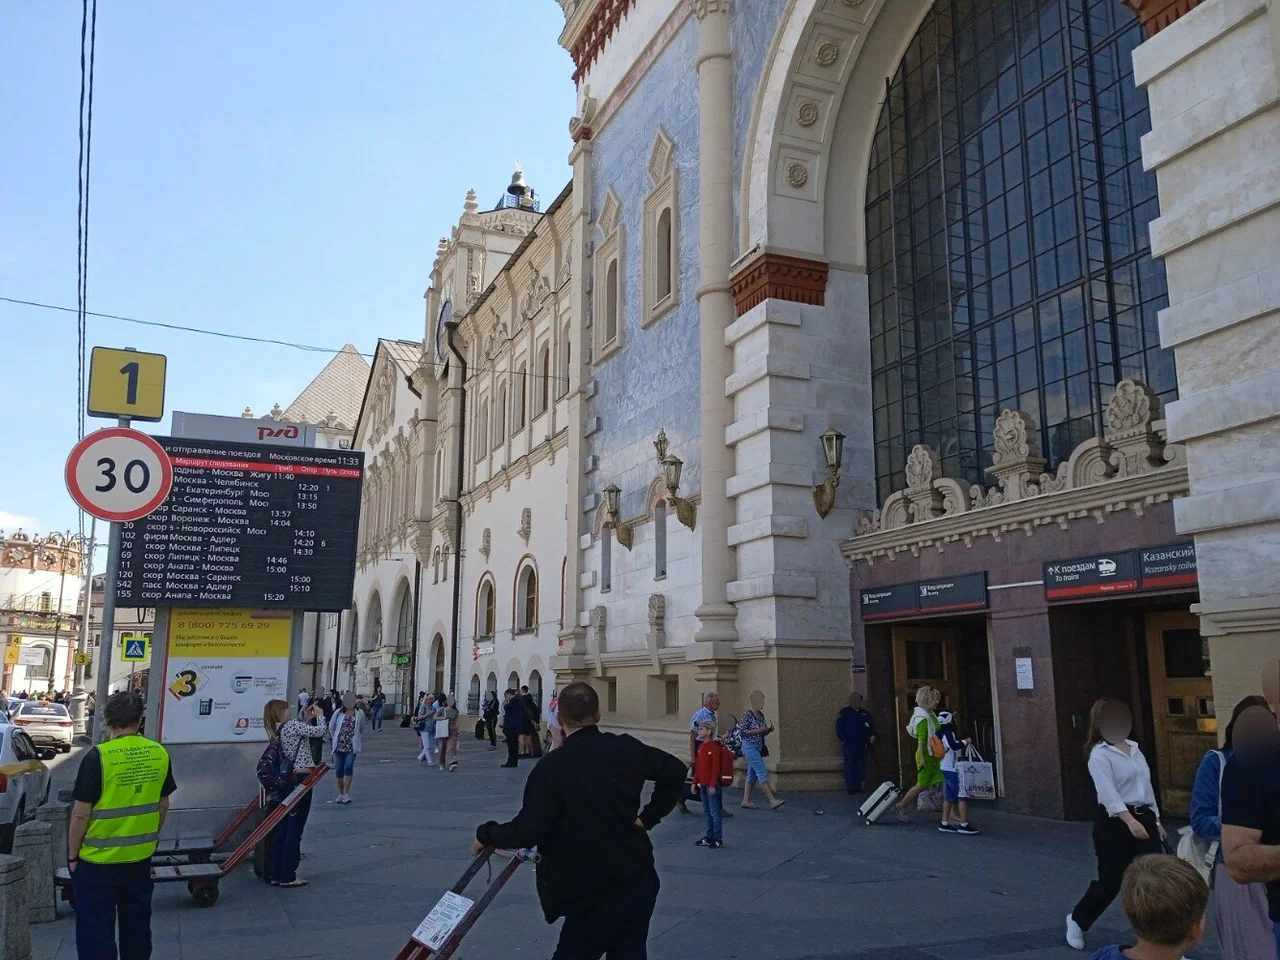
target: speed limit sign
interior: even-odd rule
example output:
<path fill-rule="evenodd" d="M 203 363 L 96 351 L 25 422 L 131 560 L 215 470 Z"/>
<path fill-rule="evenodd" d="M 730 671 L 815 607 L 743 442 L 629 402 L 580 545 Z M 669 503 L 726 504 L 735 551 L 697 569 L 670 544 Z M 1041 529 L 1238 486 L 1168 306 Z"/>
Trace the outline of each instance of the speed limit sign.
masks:
<path fill-rule="evenodd" d="M 165 450 L 150 436 L 128 428 L 108 428 L 84 437 L 73 449 L 67 460 L 65 474 L 67 488 L 75 502 L 92 516 L 108 521 L 132 521 L 148 515 L 163 503 L 170 491 L 173 478 L 172 465 Z"/>

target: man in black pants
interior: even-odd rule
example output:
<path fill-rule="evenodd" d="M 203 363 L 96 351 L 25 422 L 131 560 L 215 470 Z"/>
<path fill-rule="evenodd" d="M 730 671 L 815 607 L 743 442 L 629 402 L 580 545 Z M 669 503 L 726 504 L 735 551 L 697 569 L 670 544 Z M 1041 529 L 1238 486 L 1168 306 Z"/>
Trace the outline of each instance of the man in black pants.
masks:
<path fill-rule="evenodd" d="M 508 753 L 507 761 L 502 767 L 514 768 L 518 766 L 520 737 L 525 720 L 523 700 L 517 695 L 515 690 L 509 689 L 505 692 L 502 721 L 503 733 L 506 740 Z"/>
<path fill-rule="evenodd" d="M 649 924 L 660 885 L 647 832 L 674 808 L 683 784 L 686 769 L 678 758 L 626 735 L 607 734 L 599 731 L 600 707 L 594 688 L 581 682 L 568 685 L 559 695 L 559 719 L 565 733 L 564 746 L 546 755 L 533 769 L 526 782 L 521 812 L 506 825 L 490 821 L 478 827 L 471 851 L 477 855 L 484 847 L 513 848 L 537 847 L 543 859 L 536 874 L 539 897 L 548 924 L 565 917 L 553 960 L 579 960 L 607 955 L 610 960 L 645 960 Z M 649 803 L 640 809 L 642 794 L 647 781 L 655 783 Z"/>

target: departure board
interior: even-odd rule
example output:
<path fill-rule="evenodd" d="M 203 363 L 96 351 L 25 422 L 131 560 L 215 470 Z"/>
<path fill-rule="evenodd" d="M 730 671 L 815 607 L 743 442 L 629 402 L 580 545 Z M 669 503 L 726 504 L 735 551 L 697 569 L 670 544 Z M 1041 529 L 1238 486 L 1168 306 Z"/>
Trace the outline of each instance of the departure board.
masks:
<path fill-rule="evenodd" d="M 173 462 L 173 489 L 163 505 L 144 519 L 122 524 L 120 564 L 116 584 L 118 605 L 137 607 L 180 605 L 303 609 L 310 611 L 338 611 L 351 606 L 363 471 L 363 452 L 156 437 Z"/>

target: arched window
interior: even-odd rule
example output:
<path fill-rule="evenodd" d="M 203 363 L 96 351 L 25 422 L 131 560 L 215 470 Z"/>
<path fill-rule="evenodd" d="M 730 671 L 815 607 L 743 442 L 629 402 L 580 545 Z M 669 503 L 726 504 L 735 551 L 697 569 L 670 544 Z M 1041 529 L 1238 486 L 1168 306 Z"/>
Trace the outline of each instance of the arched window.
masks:
<path fill-rule="evenodd" d="M 665 500 L 656 504 L 654 510 L 654 544 L 655 566 L 655 579 L 664 579 L 667 572 L 667 512 Z"/>
<path fill-rule="evenodd" d="M 352 610 L 350 626 L 350 632 L 348 636 L 346 656 L 351 659 L 355 659 L 359 635 L 359 620 L 358 609 L 353 606 Z"/>
<path fill-rule="evenodd" d="M 672 244 L 672 209 L 668 207 L 662 210 L 657 222 L 656 251 L 656 272 L 655 277 L 657 302 L 660 304 L 671 295 L 674 255 Z"/>
<path fill-rule="evenodd" d="M 561 331 L 560 350 L 559 377 L 554 395 L 558 398 L 563 397 L 568 393 L 570 378 L 571 348 L 570 331 L 570 324 L 566 323 Z"/>
<path fill-rule="evenodd" d="M 477 607 L 477 625 L 476 630 L 477 636 L 490 638 L 495 635 L 496 614 L 495 593 L 492 579 L 486 577 L 482 582 L 479 589 Z"/>
<path fill-rule="evenodd" d="M 604 312 L 604 344 L 607 345 L 616 340 L 618 332 L 618 316 L 619 312 L 618 295 L 618 260 L 610 260 L 606 273 Z"/>
<path fill-rule="evenodd" d="M 602 531 L 600 541 L 601 592 L 609 592 L 611 588 L 611 558 L 612 532 L 611 528 L 606 526 Z"/>
<path fill-rule="evenodd" d="M 498 680 L 496 674 L 490 671 L 486 680 L 486 689 L 487 691 L 496 693 L 498 689 Z"/>
<path fill-rule="evenodd" d="M 441 551 L 438 546 L 434 548 L 432 556 L 433 572 L 433 583 L 439 583 L 441 571 Z"/>
<path fill-rule="evenodd" d="M 445 665 L 444 642 L 442 635 L 437 633 L 433 639 L 432 669 L 433 691 L 437 693 L 445 693 L 444 669 Z"/>
<path fill-rule="evenodd" d="M 560 598 L 559 627 L 562 629 L 564 625 L 564 619 L 566 599 L 567 556 L 562 561 L 561 577 L 560 582 Z"/>
<path fill-rule="evenodd" d="M 549 404 L 549 391 L 551 375 L 550 350 L 549 345 L 544 345 L 541 349 L 539 356 L 538 367 L 539 375 L 537 415 L 544 414 Z"/>
<path fill-rule="evenodd" d="M 504 385 L 500 392 L 498 405 L 495 411 L 495 417 L 494 444 L 495 448 L 501 446 L 506 437 L 507 395 L 507 390 Z"/>
<path fill-rule="evenodd" d="M 402 594 L 397 621 L 396 638 L 396 649 L 405 650 L 411 646 L 412 620 L 412 592 L 407 587 Z"/>
<path fill-rule="evenodd" d="M 435 470 L 435 500 L 439 502 L 444 499 L 443 474 L 444 450 L 439 450 L 436 455 Z"/>
<path fill-rule="evenodd" d="M 508 681 L 508 689 L 518 692 L 521 685 L 519 679 L 519 674 L 513 671 L 509 674 Z"/>
<path fill-rule="evenodd" d="M 538 623 L 538 587 L 536 570 L 531 562 L 527 562 L 520 567 L 517 575 L 515 596 L 516 632 L 521 633 L 536 632 Z"/>
<path fill-rule="evenodd" d="M 368 624 L 360 646 L 361 651 L 368 651 L 378 649 L 382 644 L 383 627 L 382 608 L 382 601 L 381 596 L 375 593 L 370 600 L 371 611 Z"/>
<path fill-rule="evenodd" d="M 911 446 L 926 443 L 940 454 L 945 475 L 970 483 L 982 482 L 992 454 L 994 422 L 1002 409 L 1020 409 L 1033 418 L 1050 471 L 1080 443 L 1101 432 L 1104 403 L 1121 377 L 1142 378 L 1165 403 L 1177 397 L 1172 352 L 1160 348 L 1156 316 L 1168 300 L 1164 266 L 1151 258 L 1147 225 L 1159 213 L 1156 178 L 1143 170 L 1139 139 L 1151 128 L 1146 93 L 1134 84 L 1131 61 L 1144 33 L 1134 14 L 1121 2 L 1090 4 L 1087 17 L 1067 3 L 1012 4 L 1009 0 L 972 0 L 963 4 L 940 1 L 926 15 L 890 82 L 871 145 L 865 200 L 876 484 L 879 502 L 900 485 Z"/>
<path fill-rule="evenodd" d="M 516 392 L 513 401 L 513 430 L 522 430 L 525 424 L 526 414 L 527 380 L 527 368 L 526 364 L 521 364 L 516 376 L 515 387 Z"/>

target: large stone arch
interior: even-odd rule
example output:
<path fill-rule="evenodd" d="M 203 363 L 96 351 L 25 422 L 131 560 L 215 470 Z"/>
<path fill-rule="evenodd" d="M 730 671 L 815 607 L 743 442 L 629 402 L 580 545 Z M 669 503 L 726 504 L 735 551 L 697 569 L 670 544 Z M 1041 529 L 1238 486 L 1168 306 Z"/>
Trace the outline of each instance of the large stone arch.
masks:
<path fill-rule="evenodd" d="M 744 255 L 758 248 L 830 263 L 833 267 L 860 268 L 865 262 L 865 224 L 862 208 L 872 136 L 885 94 L 884 79 L 892 74 L 933 0 L 791 0 L 780 20 L 757 91 L 740 184 L 739 253 Z M 828 202 L 828 185 L 834 173 L 851 202 Z"/>

